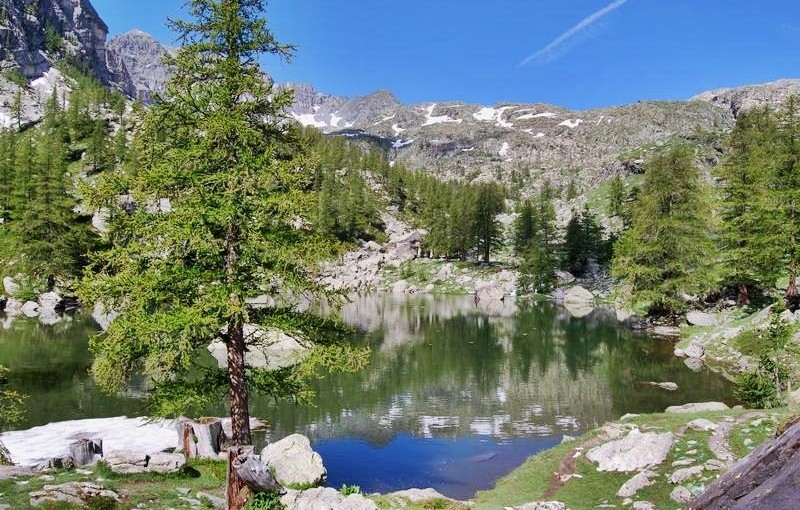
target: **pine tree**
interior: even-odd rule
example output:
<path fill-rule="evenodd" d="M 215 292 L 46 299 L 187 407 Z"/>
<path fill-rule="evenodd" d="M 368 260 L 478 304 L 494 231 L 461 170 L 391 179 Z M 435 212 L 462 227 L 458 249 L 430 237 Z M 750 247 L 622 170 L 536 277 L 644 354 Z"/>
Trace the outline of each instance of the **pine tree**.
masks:
<path fill-rule="evenodd" d="M 634 297 L 651 302 L 651 311 L 679 311 L 682 307 L 681 294 L 707 293 L 715 283 L 712 268 L 716 262 L 710 207 L 710 192 L 701 180 L 699 172 L 693 161 L 693 155 L 687 148 L 676 148 L 656 157 L 649 163 L 637 202 L 633 206 L 632 226 L 617 243 L 612 270 L 613 276 L 623 279 L 633 286 Z"/>
<path fill-rule="evenodd" d="M 721 234 L 721 244 L 725 277 L 728 283 L 739 290 L 738 304 L 748 304 L 752 290 L 765 291 L 774 284 L 782 272 L 785 246 L 782 241 L 783 215 L 772 184 L 776 178 L 776 168 L 775 155 L 778 151 L 777 123 L 773 113 L 768 107 L 741 112 L 729 139 L 730 153 L 716 173 L 721 180 L 723 228 Z"/>
<path fill-rule="evenodd" d="M 521 254 L 527 247 L 535 235 L 535 225 L 536 219 L 534 216 L 534 209 L 530 200 L 525 200 L 519 207 L 517 212 L 518 214 L 514 224 L 514 250 L 517 255 Z"/>
<path fill-rule="evenodd" d="M 615 175 L 609 182 L 609 203 L 608 214 L 611 216 L 623 217 L 624 213 L 625 203 L 627 195 L 624 180 L 619 175 Z"/>
<path fill-rule="evenodd" d="M 246 325 L 253 324 L 288 332 L 310 342 L 329 343 L 337 338 L 334 321 L 318 319 L 298 311 L 300 297 L 319 298 L 322 291 L 311 279 L 310 264 L 331 253 L 334 244 L 306 222 L 298 226 L 297 218 L 312 219 L 318 209 L 313 188 L 315 163 L 298 143 L 302 138 L 283 112 L 292 102 L 291 91 L 276 89 L 263 75 L 257 61 L 263 53 L 288 58 L 294 48 L 276 42 L 263 17 L 264 0 L 192 0 L 187 3 L 192 20 L 173 22 L 183 44 L 170 63 L 174 72 L 163 97 L 146 112 L 136 145 L 138 156 L 136 173 L 103 175 L 89 201 L 92 206 L 110 208 L 114 246 L 97 257 L 80 293 L 86 303 L 101 301 L 121 314 L 106 332 L 91 343 L 96 356 L 92 371 L 103 388 L 112 391 L 124 386 L 134 369 L 142 369 L 153 381 L 154 412 L 173 415 L 227 397 L 232 421 L 232 444 L 251 444 L 248 397 L 251 390 L 279 397 L 308 395 L 307 379 L 318 366 L 340 369 L 357 368 L 365 358 L 344 345 L 325 350 L 321 344 L 302 366 L 270 372 L 245 365 Z M 217 338 L 227 346 L 227 370 L 197 366 L 196 354 Z M 281 305 L 261 310 L 246 305 L 249 299 L 263 294 L 272 294 Z M 137 206 L 125 210 L 116 198 L 127 193 Z M 172 212 L 163 212 L 153 205 L 169 197 Z"/>
<path fill-rule="evenodd" d="M 800 250 L 796 247 L 800 239 L 800 99 L 796 96 L 791 96 L 778 113 L 779 135 L 779 155 L 777 163 L 777 172 L 775 185 L 781 208 L 784 214 L 782 234 L 784 239 L 783 247 L 788 261 L 790 279 L 785 294 L 787 304 L 792 310 L 800 307 L 797 282 L 798 266 L 800 262 Z"/>
<path fill-rule="evenodd" d="M 472 231 L 478 251 L 481 255 L 484 263 L 489 263 L 491 250 L 502 245 L 502 227 L 496 216 L 504 211 L 504 194 L 498 185 L 491 183 L 479 185 L 477 189 L 472 224 Z"/>
<path fill-rule="evenodd" d="M 533 215 L 533 233 L 527 244 L 522 251 L 522 260 L 520 264 L 520 292 L 546 292 L 550 290 L 555 282 L 555 270 L 559 259 L 557 247 L 558 241 L 555 209 L 552 202 L 552 189 L 546 184 L 532 203 Z"/>

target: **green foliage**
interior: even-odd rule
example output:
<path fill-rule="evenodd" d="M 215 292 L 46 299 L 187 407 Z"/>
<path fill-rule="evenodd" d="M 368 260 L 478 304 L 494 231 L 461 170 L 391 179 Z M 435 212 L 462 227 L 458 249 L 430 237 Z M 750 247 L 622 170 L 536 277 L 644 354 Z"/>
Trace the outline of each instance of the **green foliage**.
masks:
<path fill-rule="evenodd" d="M 21 88 L 27 87 L 28 81 L 24 74 L 23 74 L 17 69 L 10 69 L 3 72 L 3 76 L 7 79 Z"/>
<path fill-rule="evenodd" d="M 685 308 L 681 294 L 705 294 L 717 284 L 713 270 L 716 261 L 710 192 L 702 181 L 693 160 L 693 153 L 684 148 L 676 148 L 655 158 L 648 164 L 644 181 L 636 201 L 632 205 L 632 225 L 616 244 L 613 262 L 612 274 L 633 286 L 633 299 L 652 301 L 651 312 L 674 312 Z"/>
<path fill-rule="evenodd" d="M 248 500 L 245 510 L 282 510 L 284 507 L 280 499 L 280 495 L 274 492 L 261 492 L 263 493 L 258 493 Z"/>
<path fill-rule="evenodd" d="M 566 229 L 563 250 L 562 268 L 567 270 L 579 276 L 584 275 L 590 263 L 594 262 L 602 267 L 610 262 L 611 245 L 614 240 L 605 240 L 603 230 L 596 217 L 588 209 L 584 209 L 580 214 L 574 214 L 568 223 Z"/>
<path fill-rule="evenodd" d="M 608 214 L 611 216 L 624 217 L 625 205 L 627 194 L 624 180 L 619 175 L 615 175 L 609 182 L 609 191 Z"/>
<path fill-rule="evenodd" d="M 519 288 L 521 293 L 533 292 L 538 293 L 543 293 L 551 290 L 556 280 L 554 271 L 558 264 L 559 256 L 559 242 L 555 223 L 556 219 L 555 209 L 552 203 L 552 190 L 547 183 L 536 198 L 527 205 L 523 205 L 517 220 L 515 235 L 515 247 L 521 255 Z"/>
<path fill-rule="evenodd" d="M 23 417 L 24 412 L 23 407 L 25 397 L 17 392 L 12 390 L 4 389 L 2 387 L 7 381 L 7 377 L 8 369 L 0 364 L 0 432 L 18 423 Z"/>
<path fill-rule="evenodd" d="M 133 169 L 102 173 L 94 189 L 86 191 L 89 206 L 109 210 L 109 249 L 96 255 L 80 293 L 86 303 L 101 300 L 121 314 L 105 333 L 93 339 L 91 346 L 96 355 L 93 372 L 102 388 L 112 392 L 126 385 L 132 372 L 141 371 L 152 380 L 156 412 L 172 414 L 229 396 L 234 444 L 250 443 L 248 391 L 264 392 L 277 397 L 305 398 L 310 391 L 306 382 L 320 369 L 356 370 L 362 363 L 360 352 L 339 343 L 338 322 L 301 313 L 303 301 L 319 302 L 329 297 L 312 279 L 312 266 L 335 252 L 336 244 L 306 220 L 316 217 L 319 195 L 314 189 L 315 159 L 303 145 L 301 133 L 286 120 L 285 109 L 292 101 L 291 91 L 274 88 L 255 63 L 263 53 L 288 58 L 293 48 L 276 42 L 262 17 L 263 0 L 224 1 L 192 1 L 187 4 L 192 20 L 173 23 L 184 43 L 170 63 L 175 71 L 163 97 L 146 112 L 133 147 L 137 160 Z M 305 363 L 271 372 L 246 365 L 247 331 L 256 324 L 263 328 L 284 331 L 315 347 Z M 215 338 L 227 345 L 228 369 L 198 364 L 197 358 Z M 278 302 L 277 307 L 258 309 L 246 305 L 250 299 L 269 294 Z"/>
<path fill-rule="evenodd" d="M 351 485 L 344 484 L 339 488 L 339 492 L 345 497 L 353 494 L 362 494 L 361 487 L 357 485 Z"/>
<path fill-rule="evenodd" d="M 112 498 L 108 497 L 95 497 L 90 499 L 88 503 L 88 510 L 113 510 L 118 508 L 118 504 L 116 500 Z"/>
<path fill-rule="evenodd" d="M 792 330 L 780 315 L 782 308 L 775 305 L 771 311 L 768 325 L 766 329 L 751 333 L 748 343 L 753 355 L 758 357 L 759 363 L 755 370 L 741 374 L 736 381 L 735 396 L 750 406 L 758 408 L 771 408 L 785 405 L 785 392 L 791 385 L 791 381 L 798 377 L 798 361 L 800 353 L 797 347 L 792 341 Z"/>

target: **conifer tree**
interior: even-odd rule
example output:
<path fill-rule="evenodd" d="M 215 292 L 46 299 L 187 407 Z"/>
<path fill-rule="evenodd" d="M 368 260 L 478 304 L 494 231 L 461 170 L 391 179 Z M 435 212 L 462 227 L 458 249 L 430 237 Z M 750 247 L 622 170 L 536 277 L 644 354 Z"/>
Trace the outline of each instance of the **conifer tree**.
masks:
<path fill-rule="evenodd" d="M 609 182 L 609 205 L 608 214 L 611 216 L 623 217 L 626 198 L 627 196 L 624 180 L 619 175 L 615 175 Z"/>
<path fill-rule="evenodd" d="M 514 250 L 517 255 L 521 254 L 527 247 L 535 235 L 535 227 L 536 219 L 534 216 L 534 209 L 530 200 L 526 199 L 519 207 L 517 212 L 518 214 L 514 224 Z"/>
<path fill-rule="evenodd" d="M 693 161 L 693 154 L 687 148 L 676 148 L 657 156 L 648 164 L 645 178 L 632 212 L 632 224 L 617 244 L 614 256 L 612 272 L 615 277 L 623 279 L 633 286 L 634 297 L 651 302 L 651 311 L 679 311 L 683 306 L 681 294 L 694 294 L 708 292 L 715 283 L 712 268 L 716 262 L 710 207 L 710 192 L 702 181 L 698 170 Z"/>
<path fill-rule="evenodd" d="M 183 44 L 171 62 L 174 73 L 163 97 L 146 112 L 136 145 L 138 159 L 136 173 L 106 173 L 88 198 L 93 206 L 110 208 L 111 249 L 98 255 L 81 291 L 85 303 L 101 301 L 121 315 L 92 345 L 96 356 L 92 371 L 103 388 L 112 391 L 124 386 L 133 370 L 142 369 L 153 382 L 156 412 L 172 415 L 216 401 L 226 394 L 232 420 L 232 444 L 250 444 L 249 391 L 302 398 L 310 391 L 304 382 L 321 366 L 340 369 L 358 368 L 364 357 L 343 346 L 325 350 L 320 345 L 301 366 L 270 372 L 245 364 L 248 324 L 285 331 L 309 342 L 329 343 L 337 338 L 334 321 L 318 319 L 298 311 L 300 297 L 320 297 L 322 290 L 311 278 L 309 264 L 331 254 L 333 243 L 301 219 L 313 219 L 317 209 L 313 170 L 316 164 L 298 143 L 302 138 L 288 120 L 284 111 L 292 102 L 291 91 L 274 88 L 262 73 L 257 61 L 264 53 L 288 58 L 294 49 L 275 40 L 263 17 L 264 0 L 190 0 L 187 4 L 191 20 L 172 22 Z M 216 338 L 226 344 L 227 369 L 197 366 L 195 359 Z M 278 306 L 259 309 L 248 306 L 248 300 L 264 294 L 275 296 Z M 137 206 L 126 210 L 116 197 L 130 195 Z M 170 212 L 154 207 L 164 198 L 170 199 Z"/>
<path fill-rule="evenodd" d="M 472 230 L 476 245 L 484 263 L 490 262 L 490 251 L 502 244 L 502 228 L 496 216 L 504 211 L 504 196 L 499 186 L 493 183 L 479 185 L 476 191 L 476 196 L 472 222 Z"/>

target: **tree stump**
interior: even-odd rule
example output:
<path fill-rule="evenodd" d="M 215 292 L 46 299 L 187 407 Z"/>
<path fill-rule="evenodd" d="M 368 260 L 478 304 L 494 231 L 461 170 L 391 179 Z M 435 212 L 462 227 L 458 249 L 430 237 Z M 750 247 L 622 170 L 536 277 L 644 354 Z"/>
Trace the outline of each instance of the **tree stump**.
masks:
<path fill-rule="evenodd" d="M 243 456 L 243 461 L 248 457 L 253 455 L 253 446 L 233 446 L 228 451 L 227 485 L 226 488 L 226 506 L 227 510 L 239 510 L 243 509 L 252 493 L 245 480 L 240 477 L 237 471 L 236 467 L 239 463 L 238 458 Z"/>
<path fill-rule="evenodd" d="M 282 494 L 286 492 L 275 479 L 267 464 L 258 456 L 252 454 L 252 448 L 248 455 L 241 455 L 236 458 L 234 462 L 234 468 L 239 478 L 245 482 L 254 493 L 267 492 L 277 492 Z"/>
<path fill-rule="evenodd" d="M 223 429 L 221 420 L 215 419 L 206 421 L 180 420 L 177 424 L 180 441 L 186 459 L 197 458 L 219 459 L 220 454 L 223 450 L 223 445 L 227 442 L 227 437 Z"/>
<path fill-rule="evenodd" d="M 98 439 L 82 439 L 71 444 L 70 445 L 70 451 L 69 456 L 73 459 L 75 466 L 84 466 L 94 463 L 96 459 L 96 455 L 103 456 L 103 451 L 102 440 Z"/>

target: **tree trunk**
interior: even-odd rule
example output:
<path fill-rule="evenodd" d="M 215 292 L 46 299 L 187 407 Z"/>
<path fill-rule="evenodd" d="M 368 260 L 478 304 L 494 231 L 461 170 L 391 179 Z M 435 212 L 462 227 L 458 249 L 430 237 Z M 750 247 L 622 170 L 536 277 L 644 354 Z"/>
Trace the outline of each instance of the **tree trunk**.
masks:
<path fill-rule="evenodd" d="M 233 317 L 228 321 L 227 342 L 227 361 L 229 385 L 229 401 L 232 424 L 232 445 L 237 446 L 248 445 L 252 444 L 249 417 L 249 410 L 244 356 L 246 348 L 242 321 L 237 317 Z M 240 232 L 237 219 L 233 218 L 229 224 L 226 236 L 226 256 L 225 260 L 226 280 L 231 292 L 230 298 L 233 310 L 245 306 L 240 295 L 233 292 L 237 288 L 238 270 L 238 258 L 237 245 Z"/>
<path fill-rule="evenodd" d="M 233 446 L 228 451 L 227 483 L 226 492 L 226 506 L 227 510 L 240 510 L 244 508 L 251 493 L 250 489 L 243 479 L 239 476 L 236 470 L 236 459 L 241 455 L 246 455 L 252 452 L 252 447 L 241 447 Z"/>
<path fill-rule="evenodd" d="M 789 283 L 786 289 L 785 296 L 786 306 L 791 310 L 797 309 L 798 294 L 797 283 L 797 262 L 793 259 L 790 266 L 790 278 Z"/>
<path fill-rule="evenodd" d="M 237 446 L 251 445 L 251 436 L 249 410 L 244 356 L 245 352 L 245 343 L 242 325 L 231 321 L 228 326 L 227 360 L 229 384 L 229 400 L 232 430 L 232 445 Z"/>
<path fill-rule="evenodd" d="M 737 300 L 737 306 L 743 306 L 749 304 L 750 300 L 749 299 L 749 294 L 747 285 L 741 284 L 739 287 L 739 294 Z"/>

